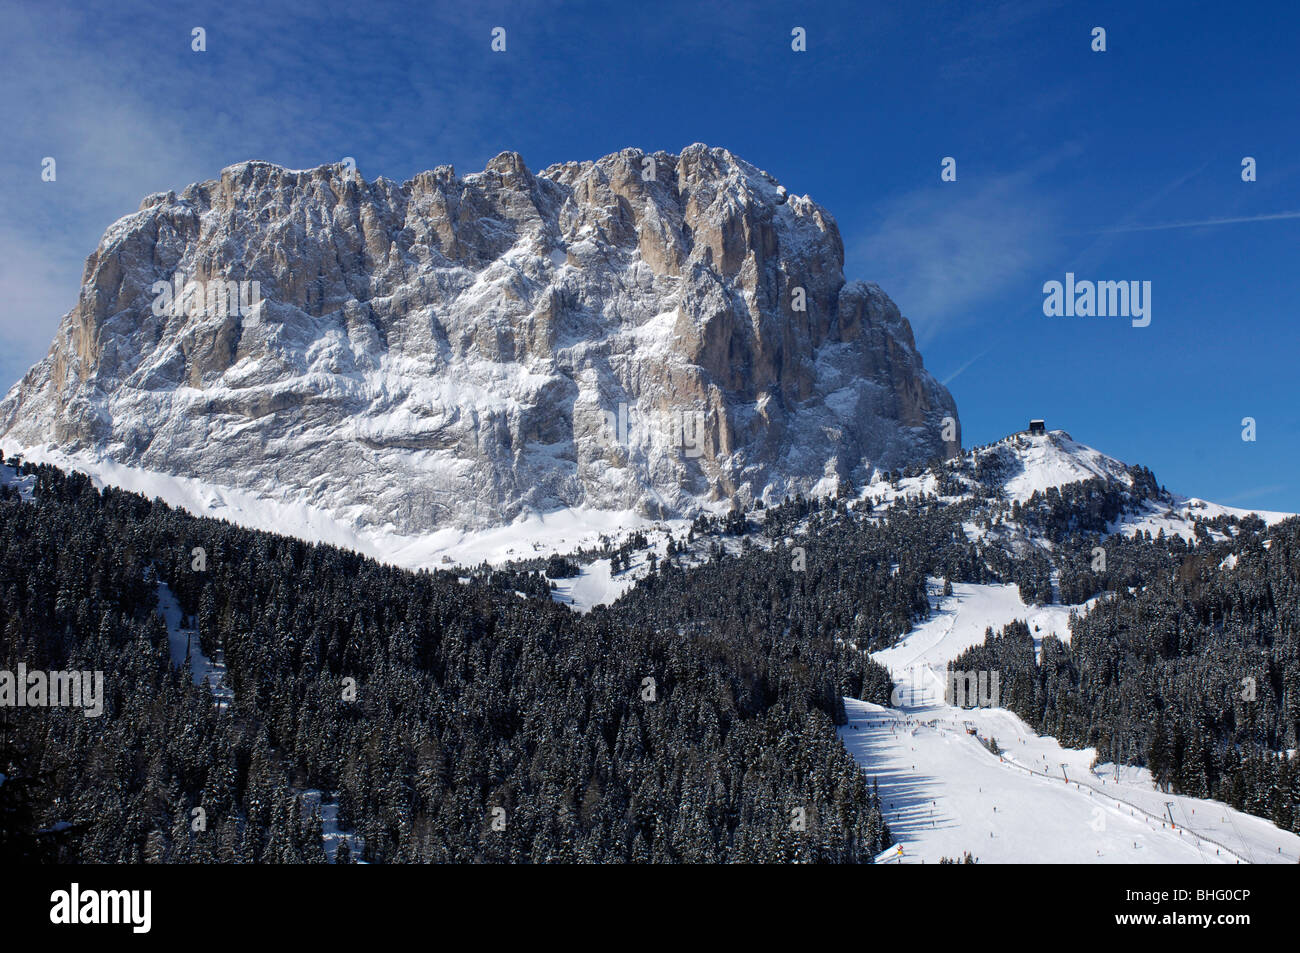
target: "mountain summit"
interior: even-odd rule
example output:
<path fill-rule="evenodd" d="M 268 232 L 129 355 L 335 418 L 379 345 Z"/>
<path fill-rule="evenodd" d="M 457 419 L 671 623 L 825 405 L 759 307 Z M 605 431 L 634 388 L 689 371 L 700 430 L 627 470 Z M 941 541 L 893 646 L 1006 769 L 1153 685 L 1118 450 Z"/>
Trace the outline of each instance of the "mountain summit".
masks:
<path fill-rule="evenodd" d="M 349 162 L 295 172 L 261 161 L 224 169 L 219 179 L 156 195 L 109 228 L 87 263 L 78 303 L 63 319 L 49 353 L 0 403 L 0 437 L 9 449 L 43 448 L 319 508 L 344 523 L 413 535 L 440 528 L 480 528 L 559 508 L 635 509 L 650 517 L 691 514 L 719 500 L 771 498 L 952 455 L 961 446 L 956 407 L 949 393 L 925 370 L 908 322 L 877 285 L 844 280 L 842 242 L 831 214 L 728 151 L 696 144 L 676 155 L 633 150 L 531 172 L 517 153 L 500 153 L 482 172 L 461 176 L 445 165 L 402 183 L 364 180 Z"/>

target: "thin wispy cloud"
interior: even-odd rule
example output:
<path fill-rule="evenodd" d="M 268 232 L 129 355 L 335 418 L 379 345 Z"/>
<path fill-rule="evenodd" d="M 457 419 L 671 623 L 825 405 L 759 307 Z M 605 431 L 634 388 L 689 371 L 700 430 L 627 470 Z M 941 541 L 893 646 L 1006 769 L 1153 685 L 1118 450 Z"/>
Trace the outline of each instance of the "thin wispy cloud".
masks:
<path fill-rule="evenodd" d="M 1255 487 L 1230 496 L 1224 497 L 1221 501 L 1228 505 L 1248 504 L 1252 500 L 1268 496 L 1273 496 L 1281 493 L 1289 488 L 1289 484 L 1270 484 L 1270 485 Z"/>
<path fill-rule="evenodd" d="M 911 322 L 921 343 L 969 319 L 974 309 L 1041 268 L 1059 247 L 1061 208 L 1053 196 L 1038 186 L 1036 170 L 979 179 L 976 185 L 964 185 L 959 169 L 958 182 L 919 189 L 886 203 L 871 234 L 850 250 L 847 272 L 881 283 Z"/>

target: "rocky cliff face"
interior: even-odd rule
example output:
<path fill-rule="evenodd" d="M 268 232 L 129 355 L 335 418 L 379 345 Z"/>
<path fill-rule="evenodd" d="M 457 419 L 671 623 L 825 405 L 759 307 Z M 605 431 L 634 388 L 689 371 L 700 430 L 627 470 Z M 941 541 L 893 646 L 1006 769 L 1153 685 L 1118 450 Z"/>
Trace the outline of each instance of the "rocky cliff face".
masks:
<path fill-rule="evenodd" d="M 461 177 L 445 165 L 405 183 L 366 181 L 344 164 L 297 172 L 254 161 L 224 169 L 220 179 L 153 196 L 110 228 L 87 263 L 78 304 L 63 320 L 50 352 L 0 403 L 0 435 L 10 449 L 44 445 L 322 507 L 340 519 L 410 535 L 447 526 L 474 528 L 508 521 L 524 511 L 583 505 L 658 515 L 687 514 L 711 501 L 806 491 L 819 482 L 944 456 L 960 446 L 952 397 L 924 369 L 907 320 L 876 285 L 844 282 L 842 241 L 829 213 L 726 151 L 695 144 L 677 155 L 626 150 L 592 162 L 558 164 L 534 174 L 514 152 L 497 155 L 483 172 Z"/>

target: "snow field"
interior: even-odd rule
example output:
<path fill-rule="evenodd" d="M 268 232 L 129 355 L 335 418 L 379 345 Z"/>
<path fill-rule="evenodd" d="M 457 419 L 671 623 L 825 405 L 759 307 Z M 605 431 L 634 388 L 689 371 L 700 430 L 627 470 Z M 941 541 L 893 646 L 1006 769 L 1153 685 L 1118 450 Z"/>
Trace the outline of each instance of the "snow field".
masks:
<path fill-rule="evenodd" d="M 846 697 L 847 724 L 838 731 L 846 747 L 878 783 L 885 815 L 901 851 L 884 858 L 894 863 L 934 863 L 943 857 L 959 859 L 969 850 L 981 863 L 1295 863 L 1300 860 L 1300 837 L 1218 802 L 1158 792 L 1144 769 L 1093 764 L 1095 749 L 1063 749 L 1053 738 L 1038 735 L 1013 713 L 1001 708 L 961 709 L 943 702 L 943 676 L 948 661 L 1015 618 L 1027 620 L 1037 641 L 1050 632 L 1068 640 L 1068 614 L 1087 607 L 1026 606 L 1014 586 L 956 584 L 952 597 L 940 598 L 937 612 L 888 650 L 873 654 L 895 677 L 897 708 L 886 708 Z M 994 738 L 1003 753 L 995 756 L 982 742 Z"/>

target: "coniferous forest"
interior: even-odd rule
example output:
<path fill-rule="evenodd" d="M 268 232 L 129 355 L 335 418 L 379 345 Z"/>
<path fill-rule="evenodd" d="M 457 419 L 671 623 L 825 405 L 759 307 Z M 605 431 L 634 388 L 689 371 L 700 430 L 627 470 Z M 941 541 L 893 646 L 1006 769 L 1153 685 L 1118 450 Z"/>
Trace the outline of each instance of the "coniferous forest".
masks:
<path fill-rule="evenodd" d="M 1121 585 L 1073 624 L 1069 645 L 1051 636 L 1041 639 L 1041 657 L 1036 657 L 1034 636 L 1024 622 L 1013 623 L 952 662 L 954 670 L 1000 670 L 1002 703 L 1039 730 L 1072 747 L 1097 747 L 1099 760 L 1147 766 L 1160 786 L 1178 793 L 1221 800 L 1242 811 L 1266 818 L 1284 829 L 1300 832 L 1300 762 L 1288 753 L 1300 746 L 1300 519 L 1290 519 L 1265 533 L 1261 521 L 1246 519 L 1232 540 L 1189 547 L 1179 538 L 1127 543 L 1120 581 L 1141 578 L 1141 587 Z"/>
<path fill-rule="evenodd" d="M 550 599 L 551 581 L 579 573 L 583 556 L 492 568 L 410 573 L 349 552 L 203 519 L 48 466 L 23 465 L 30 492 L 0 486 L 0 665 L 105 672 L 104 715 L 88 719 L 79 709 L 0 709 L 0 854 L 20 861 L 143 862 L 867 862 L 892 843 L 870 777 L 837 740 L 846 696 L 890 705 L 890 673 L 870 659 L 931 614 L 931 584 L 1013 582 L 1028 603 L 1095 601 L 1064 642 L 1014 622 L 952 662 L 952 669 L 999 671 L 1002 705 L 1069 747 L 1097 747 L 1098 760 L 1145 766 L 1164 789 L 1222 801 L 1300 831 L 1300 773 L 1290 752 L 1300 744 L 1300 519 L 1268 527 L 1256 518 L 1197 521 L 1191 538 L 1106 533 L 1120 512 L 1162 498 L 1152 476 L 1139 468 L 1129 489 L 1089 480 L 1009 503 L 958 460 L 939 473 L 938 492 L 974 487 L 966 496 L 922 494 L 878 510 L 850 494 L 702 517 L 620 600 L 582 615 Z M 157 610 L 163 592 L 176 599 L 205 656 L 223 655 L 233 700 L 223 705 L 171 660 L 167 626 Z M 640 536 L 615 551 L 622 567 L 648 542 Z M 322 847 L 329 823 L 348 834 L 336 852 Z M 1016 526 L 1051 544 L 1027 546 Z"/>
<path fill-rule="evenodd" d="M 867 779 L 836 739 L 839 680 L 848 677 L 831 644 L 795 634 L 778 640 L 747 630 L 686 635 L 597 613 L 585 618 L 551 602 L 539 575 L 540 597 L 516 594 L 518 579 L 401 572 L 348 552 L 195 518 L 130 493 L 95 489 L 88 478 L 43 467 L 24 469 L 36 478 L 31 503 L 7 489 L 0 503 L 0 624 L 3 664 L 105 672 L 105 712 L 97 719 L 69 709 L 0 709 L 0 852 L 5 859 L 95 862 L 322 862 L 321 816 L 303 792 L 337 792 L 338 825 L 355 832 L 359 858 L 375 862 L 476 861 L 563 862 L 868 861 L 890 841 Z M 205 653 L 223 649 L 234 703 L 223 709 L 170 662 L 166 627 L 155 610 L 162 583 L 196 622 Z M 194 550 L 203 549 L 205 569 L 195 572 Z"/>

